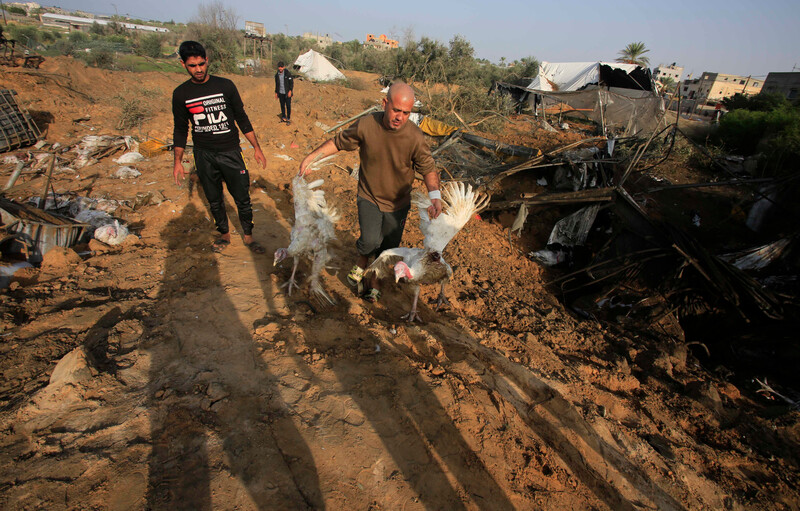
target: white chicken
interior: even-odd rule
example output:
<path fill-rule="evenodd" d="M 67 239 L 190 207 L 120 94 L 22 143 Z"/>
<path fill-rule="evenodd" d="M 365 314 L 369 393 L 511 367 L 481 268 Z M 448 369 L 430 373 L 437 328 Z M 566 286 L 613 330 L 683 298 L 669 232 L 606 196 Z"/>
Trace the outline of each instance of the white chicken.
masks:
<path fill-rule="evenodd" d="M 412 192 L 412 203 L 418 207 L 420 219 L 420 228 L 424 236 L 423 249 L 400 247 L 383 251 L 367 270 L 374 271 L 379 279 L 387 276 L 392 267 L 396 283 L 404 278 L 414 287 L 414 296 L 411 310 L 401 318 L 410 321 L 422 321 L 417 312 L 417 304 L 421 284 L 441 284 L 440 291 L 437 303 L 437 310 L 444 303 L 449 303 L 444 294 L 444 286 L 453 273 L 451 266 L 443 259 L 442 253 L 447 244 L 469 220 L 472 216 L 485 208 L 489 202 L 488 196 L 474 192 L 471 186 L 458 182 L 449 182 L 442 187 L 443 213 L 431 221 L 428 215 L 428 208 L 432 204 L 427 195 L 418 191 Z"/>
<path fill-rule="evenodd" d="M 325 291 L 320 282 L 320 274 L 332 257 L 328 246 L 336 239 L 334 224 L 340 219 L 337 210 L 327 205 L 323 190 L 317 189 L 323 182 L 322 178 L 308 184 L 302 176 L 296 176 L 292 183 L 294 197 L 295 221 L 291 234 L 291 242 L 287 248 L 279 248 L 274 255 L 274 267 L 289 255 L 295 260 L 290 280 L 283 285 L 288 287 L 287 293 L 291 295 L 293 288 L 299 287 L 295 278 L 300 256 L 306 257 L 311 263 L 311 272 L 308 278 L 311 292 L 321 301 L 331 304 L 336 303 Z"/>

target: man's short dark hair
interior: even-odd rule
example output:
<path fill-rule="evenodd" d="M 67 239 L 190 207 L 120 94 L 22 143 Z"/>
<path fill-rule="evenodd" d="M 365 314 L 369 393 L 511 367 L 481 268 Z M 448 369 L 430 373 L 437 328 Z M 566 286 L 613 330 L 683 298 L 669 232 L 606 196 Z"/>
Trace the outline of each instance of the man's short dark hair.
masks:
<path fill-rule="evenodd" d="M 285 66 L 283 61 L 278 61 L 277 66 L 277 67 L 281 68 L 279 67 L 285 67 Z"/>
<path fill-rule="evenodd" d="M 206 51 L 202 44 L 198 42 L 194 41 L 183 41 L 179 47 L 178 52 L 180 57 L 182 61 L 186 62 L 188 58 L 193 57 L 200 57 L 206 60 Z"/>

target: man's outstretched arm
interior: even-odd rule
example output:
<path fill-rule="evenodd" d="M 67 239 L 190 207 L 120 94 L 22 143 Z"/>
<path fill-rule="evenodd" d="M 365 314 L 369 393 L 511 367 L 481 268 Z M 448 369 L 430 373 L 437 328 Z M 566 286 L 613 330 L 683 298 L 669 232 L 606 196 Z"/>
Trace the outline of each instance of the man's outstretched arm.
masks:
<path fill-rule="evenodd" d="M 310 167 L 314 161 L 330 156 L 339 152 L 339 151 L 332 139 L 329 139 L 313 151 L 307 155 L 301 163 L 298 175 L 301 176 L 308 175 L 312 170 Z"/>

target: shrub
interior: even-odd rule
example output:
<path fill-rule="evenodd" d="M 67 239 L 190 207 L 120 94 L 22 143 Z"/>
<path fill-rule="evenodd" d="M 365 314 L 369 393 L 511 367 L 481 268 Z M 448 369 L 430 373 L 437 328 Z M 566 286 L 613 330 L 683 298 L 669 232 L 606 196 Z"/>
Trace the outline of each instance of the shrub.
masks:
<path fill-rule="evenodd" d="M 150 35 L 145 35 L 140 38 L 139 43 L 136 49 L 136 54 L 154 58 L 158 58 L 162 56 L 161 49 L 163 37 L 157 34 Z"/>
<path fill-rule="evenodd" d="M 24 8 L 18 6 L 14 6 L 4 5 L 3 8 L 6 11 L 12 14 L 22 15 L 23 16 L 27 16 L 27 13 Z"/>
<path fill-rule="evenodd" d="M 41 41 L 41 36 L 39 31 L 36 27 L 27 25 L 19 25 L 15 24 L 9 26 L 10 38 L 16 40 L 18 44 L 24 45 L 30 48 L 36 47 Z"/>
<path fill-rule="evenodd" d="M 59 54 L 66 56 L 75 56 L 76 52 L 76 45 L 71 41 L 67 39 L 60 39 L 55 43 L 54 47 Z"/>
<path fill-rule="evenodd" d="M 152 111 L 143 97 L 143 93 L 146 89 L 139 91 L 133 91 L 125 89 L 122 94 L 113 98 L 121 105 L 121 112 L 116 128 L 119 130 L 125 131 L 139 126 L 147 119 L 151 116 Z"/>
<path fill-rule="evenodd" d="M 727 105 L 735 108 L 721 118 L 716 140 L 727 149 L 741 155 L 752 155 L 762 151 L 765 155 L 766 170 L 771 174 L 788 170 L 788 164 L 800 158 L 800 109 L 793 106 L 783 97 L 769 94 L 760 94 L 750 98 L 742 96 L 731 98 Z"/>
<path fill-rule="evenodd" d="M 423 102 L 428 113 L 436 119 L 463 128 L 462 121 L 471 127 L 485 132 L 494 133 L 498 132 L 505 123 L 505 117 L 514 112 L 514 103 L 508 96 L 496 94 L 488 95 L 482 85 L 474 85 L 472 86 L 459 86 L 446 91 L 437 93 L 423 94 L 420 98 Z"/>
<path fill-rule="evenodd" d="M 68 38 L 69 41 L 76 44 L 84 44 L 89 41 L 89 37 L 86 33 L 79 31 L 73 31 L 69 33 Z"/>

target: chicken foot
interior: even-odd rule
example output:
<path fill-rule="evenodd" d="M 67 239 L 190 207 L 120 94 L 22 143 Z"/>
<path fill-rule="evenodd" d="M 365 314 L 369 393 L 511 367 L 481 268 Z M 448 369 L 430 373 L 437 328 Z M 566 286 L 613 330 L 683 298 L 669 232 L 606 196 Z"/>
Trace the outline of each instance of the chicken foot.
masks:
<path fill-rule="evenodd" d="M 452 308 L 452 304 L 446 297 L 444 293 L 444 287 L 445 283 L 443 281 L 441 284 L 440 292 L 437 299 L 437 304 L 435 310 L 438 311 L 442 305 L 446 305 L 448 308 Z"/>
<path fill-rule="evenodd" d="M 420 291 L 420 286 L 415 286 L 415 291 L 411 309 L 407 314 L 401 316 L 401 319 L 407 320 L 409 323 L 413 323 L 415 321 L 422 323 L 422 321 L 416 310 L 419 295 Z"/>
<path fill-rule="evenodd" d="M 299 286 L 295 278 L 296 271 L 299 263 L 299 259 L 295 256 L 294 261 L 293 269 L 290 277 L 288 281 L 280 287 L 287 287 L 287 295 L 290 297 L 293 289 L 299 289 Z"/>

